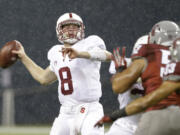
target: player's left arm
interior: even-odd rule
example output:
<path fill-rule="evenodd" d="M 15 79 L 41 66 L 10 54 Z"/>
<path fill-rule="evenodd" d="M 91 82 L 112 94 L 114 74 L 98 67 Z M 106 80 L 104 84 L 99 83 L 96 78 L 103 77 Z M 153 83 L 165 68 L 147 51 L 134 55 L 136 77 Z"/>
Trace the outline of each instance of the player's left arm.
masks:
<path fill-rule="evenodd" d="M 143 111 L 149 107 L 150 107 L 156 104 L 167 97 L 175 91 L 179 89 L 180 87 L 180 82 L 166 81 L 164 81 L 159 88 L 158 88 L 154 91 L 143 97 L 141 97 L 135 100 L 126 106 L 126 109 L 125 109 L 127 113 L 127 115 L 132 115 Z"/>
<path fill-rule="evenodd" d="M 141 97 L 135 100 L 130 103 L 124 108 L 119 110 L 113 111 L 114 112 L 109 115 L 106 115 L 95 124 L 95 126 L 101 127 L 104 123 L 108 123 L 114 121 L 119 118 L 128 116 L 136 114 L 142 112 L 149 107 L 150 107 L 156 104 L 177 90 L 179 90 L 180 86 L 180 82 L 166 81 L 164 81 L 159 88 L 158 88 L 152 92 L 147 95 L 143 97 Z"/>
<path fill-rule="evenodd" d="M 141 74 L 143 71 L 143 70 L 147 63 L 146 63 L 145 59 L 141 58 L 141 59 L 134 60 L 129 67 L 121 72 L 116 73 L 112 78 L 112 86 L 113 92 L 118 93 L 122 93 L 129 89 L 137 80 L 141 75 Z"/>
<path fill-rule="evenodd" d="M 135 100 L 128 104 L 125 108 L 115 111 L 109 116 L 112 120 L 116 120 L 118 118 L 131 115 L 136 114 L 143 111 L 149 107 L 150 107 L 156 104 L 167 97 L 171 94 L 177 90 L 179 90 L 180 86 L 180 82 L 168 81 L 164 81 L 159 88 L 158 88 L 152 92 L 147 95 L 143 97 L 141 97 Z M 122 114 L 123 111 L 123 116 Z"/>

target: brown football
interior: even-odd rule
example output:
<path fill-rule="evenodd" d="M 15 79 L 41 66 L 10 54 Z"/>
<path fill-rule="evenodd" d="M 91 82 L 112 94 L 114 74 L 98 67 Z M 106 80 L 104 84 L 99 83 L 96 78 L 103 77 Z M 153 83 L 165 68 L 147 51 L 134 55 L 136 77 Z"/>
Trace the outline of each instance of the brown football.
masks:
<path fill-rule="evenodd" d="M 7 42 L 0 50 L 0 67 L 5 68 L 9 67 L 10 66 L 16 62 L 18 58 L 18 55 L 17 54 L 13 54 L 12 51 L 13 50 L 18 50 L 20 42 L 16 40 L 14 40 Z"/>

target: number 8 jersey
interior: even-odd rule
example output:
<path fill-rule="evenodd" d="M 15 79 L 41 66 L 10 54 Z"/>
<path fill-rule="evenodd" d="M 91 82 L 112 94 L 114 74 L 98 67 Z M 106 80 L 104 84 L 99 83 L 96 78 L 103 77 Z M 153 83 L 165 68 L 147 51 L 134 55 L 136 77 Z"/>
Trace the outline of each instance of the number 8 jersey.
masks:
<path fill-rule="evenodd" d="M 59 82 L 58 91 L 59 99 L 61 104 L 76 104 L 85 102 L 89 102 L 98 101 L 102 94 L 101 87 L 99 69 L 100 71 L 101 62 L 88 59 L 82 58 L 69 59 L 68 56 L 65 58 L 63 58 L 61 50 L 64 45 L 55 45 L 49 50 L 48 54 L 48 58 L 50 62 L 50 69 L 55 73 L 57 77 Z M 75 50 L 80 51 L 90 51 L 96 48 L 101 49 L 106 49 L 104 42 L 100 37 L 94 35 L 86 38 L 78 42 L 71 47 L 75 49 Z"/>

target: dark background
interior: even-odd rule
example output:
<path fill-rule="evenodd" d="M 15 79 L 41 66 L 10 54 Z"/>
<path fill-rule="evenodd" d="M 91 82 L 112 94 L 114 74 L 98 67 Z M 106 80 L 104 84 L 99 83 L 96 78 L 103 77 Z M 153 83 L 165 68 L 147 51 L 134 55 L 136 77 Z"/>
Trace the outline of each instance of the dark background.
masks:
<path fill-rule="evenodd" d="M 179 14 L 180 8 L 180 2 L 177 0 L 15 0 L 0 0 L 0 46 L 2 46 L 8 41 L 16 39 L 20 41 L 23 45 L 27 54 L 37 63 L 44 68 L 48 67 L 47 52 L 52 46 L 58 43 L 55 30 L 56 22 L 60 15 L 66 12 L 74 12 L 80 15 L 84 21 L 86 29 L 85 32 L 86 36 L 95 34 L 101 37 L 105 42 L 108 50 L 110 51 L 117 46 L 127 46 L 127 56 L 130 56 L 134 43 L 138 37 L 149 32 L 152 26 L 157 22 L 161 20 L 171 20 L 179 23 L 180 18 Z M 58 114 L 59 110 L 59 103 L 57 95 L 57 83 L 51 85 L 47 87 L 41 86 L 35 81 L 34 81 L 20 61 L 19 61 L 9 68 L 12 72 L 12 83 L 11 87 L 15 90 L 15 120 L 17 124 L 44 124 L 51 123 Z M 118 108 L 117 96 L 111 91 L 111 85 L 109 80 L 110 76 L 108 72 L 109 63 L 102 63 L 101 77 L 103 94 L 101 101 L 104 107 L 105 113 L 109 113 L 113 109 Z M 0 120 L 1 118 L 2 96 L 3 88 L 1 85 L 0 94 Z M 0 72 L 4 71 L 0 68 Z"/>

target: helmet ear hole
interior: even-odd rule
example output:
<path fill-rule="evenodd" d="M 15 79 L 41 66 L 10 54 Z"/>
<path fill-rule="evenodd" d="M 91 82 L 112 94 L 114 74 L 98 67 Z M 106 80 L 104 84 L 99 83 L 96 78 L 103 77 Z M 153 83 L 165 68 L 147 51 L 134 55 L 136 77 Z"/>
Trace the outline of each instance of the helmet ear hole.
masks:
<path fill-rule="evenodd" d="M 66 25 L 64 25 L 59 26 L 61 27 L 62 30 L 65 26 Z"/>

